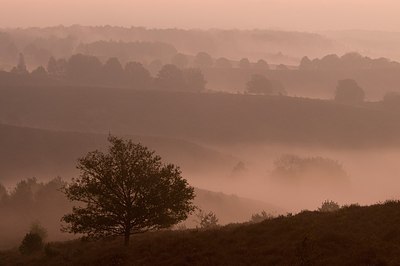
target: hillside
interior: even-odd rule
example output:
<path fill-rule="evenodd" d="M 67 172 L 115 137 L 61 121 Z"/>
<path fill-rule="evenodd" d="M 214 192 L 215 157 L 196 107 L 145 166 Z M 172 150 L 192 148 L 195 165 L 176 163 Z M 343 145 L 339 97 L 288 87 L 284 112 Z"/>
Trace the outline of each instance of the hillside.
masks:
<path fill-rule="evenodd" d="M 276 97 L 232 94 L 188 93 L 153 91 L 140 91 L 117 89 L 54 87 L 36 88 L 29 87 L 25 88 L 0 88 L 0 121 L 15 125 L 56 130 L 103 133 L 113 132 L 114 134 L 156 136 L 194 141 L 199 143 L 220 144 L 269 142 L 274 143 L 312 145 L 331 147 L 350 147 L 395 146 L 400 144 L 400 123 L 399 114 L 371 108 L 341 105 L 328 101 L 289 97 Z"/>
<path fill-rule="evenodd" d="M 365 90 L 367 100 L 378 101 L 382 99 L 385 93 L 392 91 L 399 91 L 400 83 L 400 70 L 396 68 L 368 69 L 357 69 L 303 70 L 266 70 L 231 68 L 211 68 L 202 70 L 208 83 L 206 88 L 219 91 L 241 92 L 245 90 L 246 84 L 254 73 L 260 73 L 273 80 L 279 80 L 282 84 L 290 96 L 295 95 L 305 97 L 327 99 L 333 99 L 338 80 L 350 78 L 356 80 L 359 85 Z"/>
<path fill-rule="evenodd" d="M 53 178 L 58 175 L 68 179 L 77 173 L 75 167 L 77 159 L 90 151 L 104 148 L 107 144 L 107 134 L 67 132 L 37 129 L 12 126 L 0 124 L 0 161 L 2 165 L 0 169 L 0 182 L 11 183 L 16 180 L 35 176 L 39 178 Z M 216 172 L 220 171 L 229 173 L 237 161 L 232 157 L 211 149 L 186 141 L 168 138 L 133 135 L 127 136 L 137 142 L 141 142 L 161 155 L 164 161 L 174 163 L 182 167 L 183 172 L 188 179 L 193 178 L 190 174 L 196 173 L 198 177 L 204 174 L 205 169 L 213 168 Z"/>
<path fill-rule="evenodd" d="M 5 265 L 147 265 L 398 265 L 400 261 L 399 229 L 400 205 L 398 201 L 366 207 L 352 206 L 343 208 L 336 212 L 328 213 L 312 212 L 306 211 L 294 216 L 281 217 L 256 224 L 243 224 L 231 225 L 213 230 L 164 231 L 136 236 L 129 248 L 123 249 L 121 239 L 98 242 L 86 242 L 74 241 L 62 243 L 51 243 L 51 251 L 48 255 L 40 254 L 29 257 L 21 257 L 16 250 L 0 253 L 0 260 Z"/>
<path fill-rule="evenodd" d="M 19 180 L 18 185 L 8 191 L 6 198 L 4 194 L 0 194 L 0 212 L 2 216 L 0 220 L 0 251 L 18 246 L 20 242 L 33 223 L 39 223 L 46 229 L 49 241 L 59 241 L 71 239 L 75 237 L 60 231 L 62 224 L 60 220 L 63 215 L 71 212 L 73 206 L 77 206 L 77 203 L 71 203 L 59 189 L 65 184 L 62 179 L 56 178 L 46 182 L 42 179 L 31 179 Z M 195 198 L 193 202 L 195 206 L 207 213 L 211 211 L 217 215 L 218 219 L 218 223 L 223 225 L 234 222 L 244 222 L 249 220 L 253 214 L 258 213 L 264 210 L 270 213 L 276 214 L 283 211 L 270 204 L 233 195 L 229 195 L 219 192 L 219 193 L 203 189 L 195 188 Z M 197 211 L 184 221 L 179 225 L 189 228 L 195 228 L 199 222 Z M 2 193 L 2 183 L 0 180 L 0 192 Z"/>

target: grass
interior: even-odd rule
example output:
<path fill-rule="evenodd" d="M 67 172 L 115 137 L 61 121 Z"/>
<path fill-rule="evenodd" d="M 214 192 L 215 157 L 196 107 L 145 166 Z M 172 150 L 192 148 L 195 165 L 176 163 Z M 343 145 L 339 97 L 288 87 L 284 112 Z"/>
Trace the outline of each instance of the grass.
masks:
<path fill-rule="evenodd" d="M 0 265 L 140 265 L 400 265 L 400 202 L 387 202 L 387 203 L 364 207 L 352 205 L 331 213 L 325 213 L 305 211 L 299 214 L 283 216 L 256 224 L 234 224 L 211 230 L 160 231 L 136 236 L 132 238 L 132 244 L 127 248 L 123 248 L 121 239 L 104 240 L 93 242 L 87 242 L 79 240 L 67 242 L 51 243 L 50 247 L 51 252 L 44 252 L 29 256 L 21 256 L 16 249 L 0 253 Z"/>

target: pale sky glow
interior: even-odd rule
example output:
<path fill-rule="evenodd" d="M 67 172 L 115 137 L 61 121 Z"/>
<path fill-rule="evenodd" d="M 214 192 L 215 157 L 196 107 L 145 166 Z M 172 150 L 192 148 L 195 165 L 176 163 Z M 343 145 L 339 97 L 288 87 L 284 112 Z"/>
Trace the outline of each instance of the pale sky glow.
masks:
<path fill-rule="evenodd" d="M 258 0 L 111 0 L 0 0 L 0 27 L 19 27 L 80 24 L 87 25 L 115 25 L 130 26 L 194 28 L 238 28 L 243 29 L 264 28 L 313 31 L 318 30 L 359 29 L 394 31 L 400 31 L 399 0 Z"/>

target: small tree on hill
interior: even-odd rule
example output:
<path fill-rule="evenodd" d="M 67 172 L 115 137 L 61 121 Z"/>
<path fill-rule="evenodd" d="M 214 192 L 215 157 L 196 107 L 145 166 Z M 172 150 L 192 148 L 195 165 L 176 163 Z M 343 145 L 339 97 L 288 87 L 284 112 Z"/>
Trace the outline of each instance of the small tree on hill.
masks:
<path fill-rule="evenodd" d="M 192 203 L 194 196 L 194 191 L 182 177 L 180 169 L 172 164 L 163 164 L 160 157 L 156 155 L 146 147 L 138 144 L 111 136 L 108 139 L 111 145 L 106 153 L 98 151 L 91 152 L 79 160 L 77 167 L 81 173 L 79 178 L 73 179 L 72 183 L 64 188 L 64 192 L 70 200 L 81 202 L 79 206 L 74 207 L 72 213 L 66 215 L 61 219 L 68 224 L 63 228 L 66 232 L 86 234 L 90 238 L 124 235 L 125 245 L 129 245 L 130 235 L 168 227 L 186 219 L 189 213 L 194 210 Z"/>
<path fill-rule="evenodd" d="M 327 200 L 323 202 L 320 208 L 318 208 L 318 211 L 321 212 L 332 212 L 336 211 L 340 209 L 340 205 L 336 202 L 329 200 Z"/>
<path fill-rule="evenodd" d="M 206 213 L 206 212 L 200 209 L 197 215 L 199 224 L 201 229 L 207 229 L 214 228 L 218 226 L 218 219 L 216 215 L 211 211 Z"/>
<path fill-rule="evenodd" d="M 38 222 L 36 222 L 32 224 L 30 229 L 30 233 L 39 235 L 43 241 L 44 240 L 47 238 L 48 234 L 47 230 Z"/>
<path fill-rule="evenodd" d="M 26 65 L 24 55 L 21 53 L 20 52 L 18 61 L 17 66 L 12 69 L 11 72 L 19 74 L 28 74 L 27 66 Z"/>
<path fill-rule="evenodd" d="M 257 223 L 261 222 L 265 220 L 268 220 L 273 218 L 273 215 L 270 214 L 265 211 L 263 211 L 260 213 L 253 214 L 250 220 L 251 223 Z"/>
<path fill-rule="evenodd" d="M 355 80 L 350 79 L 346 79 L 344 80 L 339 80 L 336 88 L 335 95 L 335 101 L 342 103 L 351 104 L 359 104 L 363 102 L 365 97 L 365 94 L 363 89 L 359 86 Z"/>
<path fill-rule="evenodd" d="M 43 248 L 43 241 L 40 235 L 31 232 L 27 234 L 26 234 L 19 248 L 20 253 L 26 255 L 34 253 L 42 250 Z"/>

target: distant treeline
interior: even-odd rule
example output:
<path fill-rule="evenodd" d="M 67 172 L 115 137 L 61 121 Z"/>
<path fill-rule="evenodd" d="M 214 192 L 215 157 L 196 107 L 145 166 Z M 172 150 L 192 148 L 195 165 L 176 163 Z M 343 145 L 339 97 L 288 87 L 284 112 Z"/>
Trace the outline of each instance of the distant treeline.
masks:
<path fill-rule="evenodd" d="M 245 55 L 253 58 L 264 58 L 270 61 L 291 64 L 297 62 L 300 55 L 319 56 L 326 53 L 327 49 L 332 47 L 332 41 L 320 35 L 311 33 L 293 32 L 270 30 L 221 30 L 215 29 L 207 30 L 161 29 L 150 29 L 139 27 L 89 26 L 74 25 L 67 27 L 61 26 L 41 28 L 32 28 L 0 29 L 0 30 L 8 35 L 21 52 L 26 45 L 32 44 L 38 48 L 50 51 L 53 57 L 68 57 L 77 52 L 75 49 L 82 43 L 87 44 L 100 41 L 131 42 L 162 42 L 174 46 L 178 51 L 189 54 L 195 54 L 200 51 L 204 51 L 215 56 L 229 57 L 233 58 L 239 55 Z"/>
<path fill-rule="evenodd" d="M 97 86 L 142 89 L 154 89 L 180 91 L 201 91 L 205 89 L 206 81 L 200 69 L 194 68 L 187 68 L 181 69 L 172 64 L 162 66 L 155 77 L 140 63 L 136 62 L 127 62 L 124 67 L 117 58 L 110 58 L 103 64 L 97 57 L 88 55 L 78 54 L 71 56 L 68 60 L 51 57 L 47 64 L 47 67 L 40 66 L 30 73 L 27 69 L 23 54 L 20 54 L 19 62 L 10 72 L 11 76 L 4 73 L 0 76 L 3 85 L 55 85 L 53 84 L 64 85 Z"/>
<path fill-rule="evenodd" d="M 381 57 L 383 58 L 372 59 L 368 57 L 363 56 L 358 53 L 352 52 L 353 53 L 348 53 L 340 57 L 335 54 L 331 54 L 324 57 L 320 59 L 318 58 L 311 60 L 307 57 L 304 57 L 301 61 L 299 68 L 301 70 L 335 70 L 358 69 L 381 69 L 400 68 L 400 63 Z"/>
<path fill-rule="evenodd" d="M 177 54 L 172 58 L 172 64 L 162 65 L 161 61 L 157 61 L 145 67 L 142 63 L 131 61 L 123 65 L 118 58 L 114 57 L 109 58 L 103 63 L 98 57 L 89 55 L 79 54 L 73 55 L 67 60 L 50 57 L 46 67 L 40 66 L 29 72 L 25 62 L 25 58 L 23 54 L 19 55 L 18 64 L 9 72 L 0 72 L 0 81 L 2 81 L 2 85 L 12 86 L 70 85 L 111 87 L 141 89 L 152 89 L 170 91 L 184 91 L 199 92 L 205 90 L 207 82 L 202 72 L 202 69 L 213 67 L 213 60 L 210 55 L 203 53 L 199 53 L 193 60 L 194 67 L 189 67 L 187 55 Z M 283 95 L 287 93 L 279 81 L 268 79 L 264 74 L 252 74 L 244 88 L 249 94 Z M 242 59 L 239 63 L 238 67 L 248 69 L 253 68 L 260 70 L 268 70 L 268 63 L 260 59 L 253 67 L 248 59 Z M 227 65 L 229 61 L 226 59 L 225 65 L 215 67 L 233 67 Z"/>

